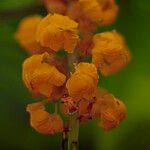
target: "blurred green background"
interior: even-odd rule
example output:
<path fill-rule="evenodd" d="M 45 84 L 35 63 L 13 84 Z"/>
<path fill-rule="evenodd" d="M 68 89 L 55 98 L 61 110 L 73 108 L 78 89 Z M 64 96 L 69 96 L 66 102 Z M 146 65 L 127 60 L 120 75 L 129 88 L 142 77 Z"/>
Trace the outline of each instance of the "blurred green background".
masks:
<path fill-rule="evenodd" d="M 117 74 L 107 78 L 102 78 L 100 84 L 126 103 L 128 115 L 124 122 L 119 127 L 108 133 L 106 133 L 98 127 L 96 123 L 91 122 L 88 124 L 82 124 L 80 128 L 80 150 L 88 149 L 89 150 L 150 150 L 150 6 L 150 0 L 120 0 L 118 2 L 120 6 L 120 13 L 117 21 L 115 25 L 105 28 L 98 29 L 101 31 L 114 28 L 121 32 L 126 38 L 129 47 L 133 55 L 131 63 L 124 70 Z M 0 149 L 42 150 L 58 150 L 60 146 L 61 135 L 51 136 L 44 136 L 37 133 L 29 126 L 29 116 L 25 110 L 27 104 L 33 102 L 33 98 L 22 83 L 21 74 L 21 66 L 23 61 L 27 56 L 26 52 L 20 47 L 14 39 L 14 33 L 16 30 L 19 20 L 26 15 L 41 12 L 38 0 L 0 0 Z"/>

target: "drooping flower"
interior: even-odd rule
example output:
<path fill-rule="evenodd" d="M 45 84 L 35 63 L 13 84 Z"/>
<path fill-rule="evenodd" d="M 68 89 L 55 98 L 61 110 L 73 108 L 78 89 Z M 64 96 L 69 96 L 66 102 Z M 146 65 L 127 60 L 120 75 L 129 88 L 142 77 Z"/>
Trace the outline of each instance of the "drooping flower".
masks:
<path fill-rule="evenodd" d="M 111 103 L 111 100 L 107 101 L 109 102 L 104 102 L 104 103 L 101 107 L 102 111 L 101 109 L 101 120 L 100 125 L 103 129 L 104 127 L 104 130 L 108 131 L 112 129 L 113 128 L 117 127 L 124 118 L 125 118 L 126 114 L 126 109 L 124 103 L 119 100 L 115 98 L 114 99 Z"/>
<path fill-rule="evenodd" d="M 44 96 L 50 98 L 51 95 L 54 87 L 58 87 L 62 86 L 65 82 L 66 78 L 66 76 L 60 72 L 59 71 L 55 66 L 48 63 L 47 60 L 49 58 L 49 54 L 48 53 L 44 53 L 39 55 L 34 55 L 26 59 L 23 64 L 23 80 L 28 89 L 35 94 L 39 94 Z"/>
<path fill-rule="evenodd" d="M 62 120 L 58 114 L 54 114 L 52 115 L 48 113 L 45 109 L 44 105 L 40 102 L 36 103 L 30 104 L 27 106 L 27 110 L 30 114 L 30 123 L 33 128 L 38 132 L 42 134 L 53 134 L 58 133 L 63 131 L 63 124 Z"/>
<path fill-rule="evenodd" d="M 107 32 L 96 34 L 93 39 L 94 45 L 93 49 L 92 50 L 92 61 L 96 66 L 96 67 L 100 69 L 101 73 L 106 76 L 115 73 L 123 68 L 129 63 L 130 59 L 130 53 L 127 48 L 125 42 L 123 38 L 120 34 L 115 31 L 110 31 L 112 32 Z"/>
<path fill-rule="evenodd" d="M 37 27 L 40 22 L 42 18 L 40 15 L 35 15 L 31 16 L 25 17 L 23 20 L 22 19 L 19 25 L 18 30 L 15 35 L 16 40 L 18 41 L 23 48 L 25 48 L 28 52 L 32 54 L 41 53 L 47 50 L 47 48 L 41 46 L 39 42 L 36 41 L 36 33 Z"/>
<path fill-rule="evenodd" d="M 43 18 L 38 27 L 36 37 L 38 42 L 40 42 L 42 46 L 51 48 L 52 50 L 57 51 L 61 49 L 65 49 L 66 51 L 70 53 L 73 52 L 74 48 L 75 48 L 79 38 L 77 34 L 77 31 L 78 23 L 77 23 L 69 18 L 70 17 L 59 15 L 61 14 L 57 14 L 51 15 L 53 14 L 48 14 L 47 16 Z"/>
<path fill-rule="evenodd" d="M 124 103 L 119 100 L 105 90 L 97 89 L 96 94 L 96 99 L 95 103 L 93 103 L 92 109 L 91 113 L 92 117 L 100 118 L 101 119 L 100 126 L 105 129 L 104 130 L 108 131 L 118 126 L 123 119 L 125 118 L 126 114 L 126 109 Z"/>
<path fill-rule="evenodd" d="M 97 85 L 98 79 L 97 69 L 96 68 L 94 64 L 86 63 L 80 63 L 74 68 L 76 69 L 75 73 L 71 74 L 71 76 L 68 80 L 66 84 L 66 86 L 68 90 L 70 96 L 72 97 L 77 101 L 78 101 L 82 98 L 84 98 L 89 99 L 92 95 Z"/>

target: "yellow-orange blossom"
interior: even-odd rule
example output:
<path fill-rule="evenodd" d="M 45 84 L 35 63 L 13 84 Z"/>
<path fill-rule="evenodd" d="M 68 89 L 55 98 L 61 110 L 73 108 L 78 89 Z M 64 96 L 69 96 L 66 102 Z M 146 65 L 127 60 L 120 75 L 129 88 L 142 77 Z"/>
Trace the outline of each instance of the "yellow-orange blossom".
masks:
<path fill-rule="evenodd" d="M 46 61 L 46 57 L 50 56 L 49 55 L 48 53 L 42 53 L 44 54 L 40 54 L 34 55 L 26 59 L 23 64 L 23 80 L 25 84 L 28 88 L 29 90 L 35 94 L 39 94 L 44 96 L 48 98 L 50 98 L 54 87 L 56 86 L 57 87 L 61 86 L 65 83 L 66 77 L 65 75 L 58 71 L 56 67 L 50 64 Z"/>
<path fill-rule="evenodd" d="M 38 26 L 36 36 L 37 41 L 41 43 L 42 46 L 51 48 L 52 50 L 57 51 L 62 48 L 64 48 L 67 52 L 72 53 L 78 41 L 78 37 L 77 32 L 78 23 L 70 19 L 66 16 L 63 16 L 59 14 L 48 14 L 47 16 L 42 19 Z"/>

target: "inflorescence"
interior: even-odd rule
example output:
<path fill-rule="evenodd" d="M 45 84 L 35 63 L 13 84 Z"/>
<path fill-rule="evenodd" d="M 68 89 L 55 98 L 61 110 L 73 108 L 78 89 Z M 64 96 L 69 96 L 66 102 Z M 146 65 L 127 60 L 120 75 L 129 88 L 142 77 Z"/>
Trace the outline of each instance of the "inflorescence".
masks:
<path fill-rule="evenodd" d="M 98 81 L 101 76 L 109 76 L 119 71 L 129 63 L 130 59 L 130 53 L 127 47 L 123 36 L 115 30 L 99 33 L 95 33 L 97 26 L 104 26 L 109 25 L 115 22 L 119 8 L 114 0 L 45 0 L 44 2 L 46 7 L 49 12 L 47 16 L 43 17 L 39 15 L 28 16 L 22 20 L 15 35 L 16 39 L 19 43 L 31 56 L 24 61 L 22 76 L 24 83 L 31 93 L 43 99 L 43 100 L 28 105 L 27 110 L 30 114 L 30 125 L 38 132 L 44 134 L 54 134 L 65 131 L 67 124 L 62 118 L 62 113 L 69 118 L 75 115 L 77 120 L 80 122 L 87 122 L 88 120 L 99 119 L 100 121 L 99 125 L 106 131 L 108 131 L 118 126 L 125 117 L 126 115 L 126 109 L 124 104 L 120 100 L 104 89 L 98 86 Z M 47 111 L 45 106 L 49 104 L 56 105 L 54 113 L 50 113 Z M 88 62 L 84 62 L 87 57 L 92 59 Z M 68 124 L 68 132 L 70 128 Z M 60 56 L 60 51 L 63 54 Z"/>

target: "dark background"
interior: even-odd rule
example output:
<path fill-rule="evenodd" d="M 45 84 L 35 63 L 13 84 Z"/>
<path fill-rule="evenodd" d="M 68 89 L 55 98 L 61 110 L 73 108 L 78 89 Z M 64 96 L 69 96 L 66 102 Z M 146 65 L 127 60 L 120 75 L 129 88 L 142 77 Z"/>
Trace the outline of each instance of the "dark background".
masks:
<path fill-rule="evenodd" d="M 119 127 L 108 133 L 106 133 L 100 128 L 99 128 L 95 122 L 91 122 L 88 124 L 82 124 L 80 130 L 80 149 L 99 150 L 150 150 L 150 0 L 120 0 L 118 2 L 120 6 L 120 13 L 117 21 L 115 25 L 103 28 L 99 28 L 100 31 L 114 29 L 116 29 L 122 33 L 125 37 L 132 54 L 132 61 L 124 70 L 117 74 L 107 78 L 101 78 L 100 85 L 106 88 L 116 96 L 125 102 L 128 111 L 128 115 L 124 122 Z M 0 0 L 0 149 L 42 150 L 55 150 L 59 149 L 61 135 L 51 136 L 44 136 L 37 133 L 29 126 L 29 116 L 25 110 L 27 104 L 33 102 L 33 98 L 23 84 L 21 77 L 21 67 L 23 60 L 27 57 L 27 53 L 20 47 L 14 39 L 14 32 L 16 31 L 19 20 L 23 17 L 29 14 L 39 13 L 43 13 L 43 9 L 39 8 L 41 7 L 38 0 Z"/>

